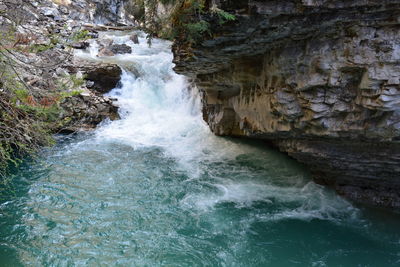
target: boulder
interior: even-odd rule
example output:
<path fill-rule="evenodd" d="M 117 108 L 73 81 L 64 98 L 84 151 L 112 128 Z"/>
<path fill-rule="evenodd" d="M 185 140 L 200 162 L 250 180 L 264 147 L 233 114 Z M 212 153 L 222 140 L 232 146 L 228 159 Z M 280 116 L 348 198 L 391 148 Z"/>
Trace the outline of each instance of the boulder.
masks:
<path fill-rule="evenodd" d="M 130 36 L 130 40 L 135 44 L 139 44 L 139 39 L 137 34 L 133 34 Z"/>
<path fill-rule="evenodd" d="M 100 48 L 109 47 L 112 45 L 113 45 L 113 41 L 112 39 L 104 38 L 106 39 L 101 39 L 97 40 L 98 44 L 99 44 Z"/>
<path fill-rule="evenodd" d="M 61 102 L 60 106 L 62 110 L 59 117 L 60 124 L 58 132 L 63 133 L 70 133 L 93 129 L 101 122 L 106 119 L 114 120 L 119 119 L 118 108 L 113 102 L 113 100 L 103 96 L 99 96 L 89 91 L 85 91 L 79 95 L 67 97 Z"/>
<path fill-rule="evenodd" d="M 114 44 L 108 47 L 108 49 L 112 51 L 115 54 L 128 54 L 132 53 L 132 48 L 129 46 L 125 44 Z"/>
<path fill-rule="evenodd" d="M 84 41 L 80 42 L 77 42 L 73 43 L 70 45 L 72 48 L 79 49 L 85 49 L 89 47 L 91 45 L 88 42 Z"/>
<path fill-rule="evenodd" d="M 108 48 L 104 47 L 103 49 L 102 47 L 99 51 L 99 52 L 97 56 L 99 57 L 112 56 L 116 55 Z"/>
<path fill-rule="evenodd" d="M 91 89 L 96 91 L 100 93 L 106 93 L 115 88 L 120 80 L 122 72 L 121 68 L 117 64 L 86 61 L 79 60 L 73 64 L 79 67 L 71 67 L 75 69 L 70 69 L 70 72 L 75 72 L 81 71 L 84 75 L 86 80 L 90 81 Z"/>

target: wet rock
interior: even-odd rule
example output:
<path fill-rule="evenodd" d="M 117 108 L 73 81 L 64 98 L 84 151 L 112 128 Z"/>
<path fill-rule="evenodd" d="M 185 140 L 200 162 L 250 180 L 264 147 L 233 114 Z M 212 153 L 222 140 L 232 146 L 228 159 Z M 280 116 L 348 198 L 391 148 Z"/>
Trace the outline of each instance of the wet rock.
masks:
<path fill-rule="evenodd" d="M 80 42 L 76 42 L 71 44 L 70 46 L 75 49 L 85 49 L 89 47 L 91 45 L 88 42 L 84 41 Z"/>
<path fill-rule="evenodd" d="M 81 71 L 84 75 L 87 80 L 93 82 L 91 89 L 101 93 L 106 93 L 115 88 L 120 80 L 122 72 L 121 68 L 118 65 L 110 63 L 104 63 L 85 61 L 79 60 L 74 63 L 74 66 L 70 67 L 70 72 L 76 72 Z"/>
<path fill-rule="evenodd" d="M 135 44 L 139 44 L 139 39 L 137 34 L 133 34 L 130 36 L 130 40 Z"/>
<path fill-rule="evenodd" d="M 103 57 L 114 56 L 115 54 L 108 48 L 101 48 L 99 51 L 99 52 L 97 56 L 99 57 Z"/>
<path fill-rule="evenodd" d="M 108 39 L 100 41 L 100 44 L 102 48 L 99 51 L 98 56 L 102 57 L 103 56 L 113 56 L 117 54 L 128 54 L 132 53 L 132 48 L 129 46 L 125 44 L 112 44 L 113 42 L 113 40 L 109 40 Z M 109 44 L 109 45 L 106 44 L 110 43 Z"/>
<path fill-rule="evenodd" d="M 203 93 L 203 116 L 215 134 L 266 139 L 277 145 L 280 149 L 308 166 L 317 182 L 331 186 L 350 199 L 379 205 L 400 208 L 400 171 L 399 167 L 400 113 L 399 60 L 400 22 L 392 19 L 400 13 L 400 1 L 394 0 L 383 3 L 371 0 L 339 1 L 297 1 L 274 1 L 218 1 L 219 8 L 237 15 L 235 22 L 219 28 L 210 21 L 214 38 L 188 47 L 184 40 L 176 40 L 173 46 L 175 70 L 192 78 Z"/>
<path fill-rule="evenodd" d="M 112 39 L 104 38 L 105 39 L 101 39 L 97 40 L 98 43 L 101 48 L 107 47 L 111 47 L 109 46 L 113 45 L 113 41 Z"/>
<path fill-rule="evenodd" d="M 115 54 L 128 54 L 132 53 L 132 48 L 129 46 L 125 44 L 114 44 L 108 47 L 107 48 Z"/>

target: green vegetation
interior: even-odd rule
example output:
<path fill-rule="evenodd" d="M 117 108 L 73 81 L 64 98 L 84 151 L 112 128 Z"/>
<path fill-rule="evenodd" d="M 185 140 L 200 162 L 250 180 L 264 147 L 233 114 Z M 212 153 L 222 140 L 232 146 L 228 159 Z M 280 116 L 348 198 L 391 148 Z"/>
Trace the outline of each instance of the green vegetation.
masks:
<path fill-rule="evenodd" d="M 70 88 L 79 88 L 82 84 L 83 78 L 77 78 L 73 75 L 64 78 L 69 83 L 55 92 L 39 98 L 32 95 L 28 89 L 24 88 L 18 80 L 14 79 L 6 81 L 7 88 L 3 84 L 0 97 L 0 177 L 5 176 L 10 167 L 17 167 L 20 162 L 20 158 L 27 155 L 32 155 L 41 145 L 50 145 L 54 143 L 51 133 L 53 129 L 60 128 L 65 121 L 59 121 L 59 116 L 61 111 L 60 102 L 66 97 L 78 95 L 82 92 L 78 89 L 66 91 L 66 87 Z"/>
<path fill-rule="evenodd" d="M 59 116 L 61 111 L 60 103 L 64 98 L 77 95 L 81 93 L 79 89 L 84 83 L 84 77 L 77 77 L 77 75 L 66 75 L 55 82 L 56 88 L 50 91 L 42 91 L 34 90 L 21 78 L 18 70 L 21 65 L 13 56 L 13 54 L 20 51 L 18 47 L 14 47 L 9 44 L 14 44 L 22 38 L 14 34 L 7 33 L 8 39 L 3 39 L 0 43 L 1 50 L 0 51 L 0 182 L 0 190 L 6 186 L 8 174 L 10 170 L 18 166 L 21 162 L 21 158 L 34 155 L 38 148 L 44 145 L 50 145 L 54 143 L 52 136 L 52 131 L 62 126 L 67 121 L 60 121 Z M 44 45 L 36 46 L 29 44 L 24 44 L 30 52 L 39 53 L 51 49 L 55 46 L 55 42 L 59 42 L 58 38 L 53 38 L 49 45 Z M 83 38 L 88 33 L 82 32 L 77 34 L 76 40 Z"/>
<path fill-rule="evenodd" d="M 236 20 L 236 17 L 233 15 L 223 10 L 216 8 L 215 10 L 214 8 L 214 13 L 217 14 L 217 15 L 219 19 L 219 24 L 221 24 L 221 25 L 227 22 Z"/>
<path fill-rule="evenodd" d="M 215 24 L 215 20 L 219 26 L 236 19 L 234 15 L 215 7 L 209 7 L 209 1 L 203 0 L 181 0 L 177 6 L 171 17 L 171 22 L 173 30 L 171 37 L 186 41 L 189 45 L 197 43 L 202 40 L 212 36 L 212 29 L 211 25 Z"/>
<path fill-rule="evenodd" d="M 185 25 L 185 29 L 187 34 L 187 40 L 194 43 L 198 40 L 202 38 L 206 33 L 210 34 L 209 23 L 203 20 L 198 21 L 200 22 L 193 23 L 189 23 Z"/>
<path fill-rule="evenodd" d="M 79 88 L 84 84 L 84 77 L 78 77 L 74 75 L 66 75 L 51 83 L 56 87 L 43 92 L 32 90 L 31 85 L 20 76 L 20 67 L 26 63 L 20 62 L 15 53 L 45 53 L 61 45 L 66 47 L 73 42 L 87 40 L 90 36 L 88 30 L 80 30 L 75 32 L 67 39 L 58 34 L 51 33 L 47 36 L 39 36 L 41 41 L 37 42 L 37 36 L 33 33 L 20 33 L 16 30 L 22 19 L 9 17 L 10 23 L 2 28 L 0 36 L 0 176 L 4 175 L 10 166 L 18 166 L 20 156 L 30 155 L 42 145 L 52 144 L 51 131 L 56 124 L 63 123 L 58 121 L 60 110 L 59 103 L 66 97 L 80 94 Z M 130 2 L 135 5 L 135 18 L 144 23 L 150 44 L 153 36 L 179 40 L 189 46 L 193 45 L 213 35 L 212 27 L 216 25 L 222 25 L 236 19 L 235 16 L 223 10 L 211 6 L 211 0 L 134 0 Z M 159 18 L 157 12 L 159 3 L 166 5 L 173 10 L 169 17 Z M 43 69 L 47 66 L 37 66 L 32 63 L 32 68 Z"/>
<path fill-rule="evenodd" d="M 48 50 L 53 49 L 55 46 L 55 44 L 51 43 L 49 44 L 33 44 L 29 46 L 28 51 L 32 53 L 39 53 L 44 52 Z"/>
<path fill-rule="evenodd" d="M 166 39 L 177 39 L 184 40 L 189 44 L 194 44 L 206 38 L 212 37 L 212 28 L 215 24 L 222 25 L 228 22 L 236 20 L 235 16 L 225 11 L 211 5 L 211 0 L 136 0 L 131 2 L 131 8 L 129 12 L 133 14 L 137 20 L 145 24 L 144 30 L 148 32 L 150 41 L 153 36 L 157 36 Z M 173 10 L 170 16 L 162 19 L 158 17 L 157 10 L 159 3 L 166 5 Z"/>
<path fill-rule="evenodd" d="M 59 120 L 61 112 L 60 103 L 64 98 L 81 94 L 80 88 L 84 83 L 84 77 L 73 75 L 66 75 L 54 81 L 46 77 L 44 81 L 40 81 L 40 74 L 46 72 L 51 73 L 61 64 L 70 57 L 72 50 L 67 51 L 71 43 L 87 40 L 91 37 L 88 30 L 77 30 L 68 36 L 57 30 L 57 26 L 50 26 L 47 35 L 32 28 L 22 26 L 29 23 L 30 17 L 24 16 L 25 12 L 19 12 L 29 5 L 29 1 L 5 1 L 6 7 L 13 6 L 18 7 L 0 13 L 1 24 L 0 35 L 0 192 L 4 190 L 11 191 L 7 185 L 10 175 L 10 171 L 18 167 L 23 158 L 32 158 L 40 147 L 54 144 L 52 133 L 67 123 L 69 119 Z M 57 47 L 66 47 L 65 55 L 53 57 L 53 50 Z M 30 60 L 30 53 L 40 55 L 40 60 Z M 65 25 L 63 30 L 67 30 L 69 25 Z"/>
<path fill-rule="evenodd" d="M 71 40 L 76 42 L 80 41 L 84 41 L 85 40 L 90 39 L 89 32 L 88 30 L 80 30 L 75 32 L 74 32 L 71 37 Z"/>

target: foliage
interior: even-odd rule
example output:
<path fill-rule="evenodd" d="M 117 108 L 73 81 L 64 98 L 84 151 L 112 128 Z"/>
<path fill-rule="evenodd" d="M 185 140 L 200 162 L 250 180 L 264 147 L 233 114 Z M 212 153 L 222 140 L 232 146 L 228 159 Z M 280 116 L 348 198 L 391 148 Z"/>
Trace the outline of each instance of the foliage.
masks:
<path fill-rule="evenodd" d="M 74 32 L 71 37 L 71 40 L 76 42 L 83 41 L 89 39 L 90 39 L 89 32 L 88 30 L 79 30 L 75 32 Z"/>
<path fill-rule="evenodd" d="M 186 40 L 190 43 L 195 43 L 199 41 L 204 35 L 210 34 L 210 26 L 208 22 L 203 19 L 204 9 L 204 0 L 183 0 L 180 5 L 175 11 L 172 15 L 171 19 L 173 26 L 174 30 L 173 35 L 174 38 L 181 38 Z"/>
<path fill-rule="evenodd" d="M 33 44 L 29 46 L 28 50 L 32 53 L 39 53 L 44 52 L 48 50 L 52 49 L 56 46 L 52 43 L 48 44 Z"/>
<path fill-rule="evenodd" d="M 31 154 L 41 145 L 51 143 L 51 137 L 44 126 L 42 119 L 39 119 L 40 116 L 47 116 L 47 114 L 33 112 L 30 109 L 28 104 L 18 105 L 14 104 L 10 97 L 12 94 L 2 92 L 0 96 L 0 161 L 0 176 L 4 175 L 10 164 L 17 166 L 20 162 L 19 157 L 25 155 Z M 18 91 L 18 97 L 24 98 L 28 99 L 22 91 Z"/>
<path fill-rule="evenodd" d="M 68 93 L 68 91 L 81 87 L 85 82 L 85 76 L 80 76 L 80 77 L 76 74 L 72 74 L 70 75 L 66 75 L 56 81 L 56 83 L 59 89 L 62 93 Z"/>
<path fill-rule="evenodd" d="M 215 6 L 210 7 L 212 1 L 206 0 L 179 0 L 174 2 L 176 3 L 174 12 L 172 14 L 170 22 L 172 25 L 172 29 L 169 33 L 168 39 L 173 39 L 178 38 L 190 44 L 194 44 L 206 38 L 211 37 L 213 33 L 211 25 L 216 26 L 215 24 L 222 25 L 228 22 L 236 20 L 235 16 Z"/>
<path fill-rule="evenodd" d="M 227 22 L 236 20 L 236 17 L 233 15 L 223 10 L 216 8 L 215 7 L 214 11 L 217 15 L 219 19 L 219 24 L 221 24 L 221 25 Z"/>
<path fill-rule="evenodd" d="M 137 20 L 145 25 L 144 29 L 148 34 L 148 43 L 151 44 L 151 39 L 155 36 L 170 40 L 178 38 L 184 40 L 190 44 L 194 44 L 204 39 L 212 36 L 212 29 L 211 25 L 215 22 L 220 25 L 236 20 L 235 16 L 214 6 L 211 7 L 212 1 L 208 0 L 131 0 L 132 7 L 129 12 L 132 13 Z M 169 18 L 159 18 L 157 12 L 159 3 L 170 6 L 167 7 L 173 9 Z"/>
<path fill-rule="evenodd" d="M 200 22 L 193 23 L 189 23 L 185 25 L 185 28 L 187 32 L 187 37 L 188 41 L 192 42 L 196 42 L 198 40 L 202 38 L 205 33 L 210 33 L 209 24 L 209 23 L 203 20 L 198 21 Z"/>
<path fill-rule="evenodd" d="M 65 45 L 69 43 L 88 39 L 88 31 L 76 31 L 68 39 L 59 34 L 50 33 L 46 36 L 42 36 L 42 42 L 37 42 L 37 32 L 32 32 L 20 25 L 24 17 L 17 14 L 20 10 L 16 9 L 11 12 L 0 13 L 0 19 L 7 22 L 1 25 L 0 38 L 0 182 L 0 189 L 4 184 L 9 170 L 15 167 L 21 162 L 21 157 L 32 156 L 40 146 L 49 145 L 54 142 L 50 132 L 60 124 L 59 115 L 61 111 L 59 103 L 66 97 L 76 95 L 80 93 L 79 89 L 84 82 L 84 77 L 78 77 L 74 75 L 68 75 L 63 78 L 64 83 L 51 82 L 57 84 L 57 88 L 47 88 L 41 91 L 33 88 L 28 82 L 21 77 L 21 72 L 32 73 L 37 73 L 41 70 L 50 68 L 54 69 L 71 55 L 66 53 L 65 59 L 60 58 L 60 62 L 51 62 L 51 51 L 45 57 L 50 59 L 50 63 L 25 61 L 24 53 L 32 53 L 41 54 L 53 49 L 59 45 Z M 17 5 L 22 5 L 21 10 L 29 1 L 24 0 Z M 9 5 L 15 5 L 9 1 Z M 17 31 L 22 28 L 22 32 Z"/>

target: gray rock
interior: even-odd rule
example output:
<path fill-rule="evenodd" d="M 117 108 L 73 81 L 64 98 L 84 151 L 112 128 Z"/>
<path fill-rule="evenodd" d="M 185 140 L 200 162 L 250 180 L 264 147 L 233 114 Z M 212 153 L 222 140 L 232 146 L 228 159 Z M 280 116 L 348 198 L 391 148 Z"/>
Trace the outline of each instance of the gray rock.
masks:
<path fill-rule="evenodd" d="M 118 107 L 114 105 L 112 101 L 102 96 L 98 96 L 89 92 L 84 92 L 77 96 L 73 96 L 65 98 L 60 105 L 62 111 L 59 120 L 65 122 L 57 132 L 68 133 L 90 130 L 96 127 L 99 123 L 107 118 L 114 120 L 119 119 Z"/>
<path fill-rule="evenodd" d="M 98 43 L 101 48 L 108 47 L 110 47 L 113 43 L 113 39 L 102 38 L 102 39 L 97 40 Z"/>
<path fill-rule="evenodd" d="M 108 47 L 106 48 L 101 48 L 99 51 L 99 52 L 97 56 L 102 57 L 110 56 L 114 56 L 115 55 Z"/>
<path fill-rule="evenodd" d="M 89 43 L 85 41 L 80 41 L 82 42 L 76 42 L 71 44 L 70 46 L 75 49 L 85 49 L 89 47 L 90 45 Z"/>
<path fill-rule="evenodd" d="M 60 76 L 68 76 L 69 74 L 67 70 L 63 68 L 59 67 L 56 69 L 56 74 Z"/>
<path fill-rule="evenodd" d="M 60 12 L 65 15 L 68 15 L 70 12 L 68 8 L 64 6 L 60 6 L 59 9 Z"/>
<path fill-rule="evenodd" d="M 130 40 L 135 44 L 139 44 L 139 39 L 137 34 L 133 34 L 130 36 Z"/>
<path fill-rule="evenodd" d="M 93 81 L 87 80 L 86 83 L 86 87 L 89 88 L 93 88 L 93 87 L 95 84 L 95 82 Z"/>
<path fill-rule="evenodd" d="M 125 44 L 114 44 L 108 47 L 107 48 L 113 52 L 115 54 L 128 54 L 132 53 L 132 48 L 129 46 Z"/>
<path fill-rule="evenodd" d="M 173 46 L 175 71 L 192 78 L 203 93 L 203 116 L 216 135 L 229 135 L 270 140 L 282 150 L 308 166 L 317 182 L 331 186 L 350 199 L 377 205 L 400 208 L 400 131 L 399 127 L 400 93 L 399 81 L 400 73 L 400 20 L 394 20 L 400 12 L 400 0 L 383 1 L 365 0 L 343 1 L 299 1 L 283 0 L 279 1 L 229 1 L 216 1 L 219 8 L 238 14 L 235 23 L 223 26 L 211 25 L 215 38 L 191 46 L 189 51 L 185 40 L 176 40 Z M 252 10 L 241 17 L 241 10 Z"/>
<path fill-rule="evenodd" d="M 59 11 L 55 8 L 47 7 L 42 7 L 41 10 L 42 14 L 48 17 L 54 18 L 56 17 L 60 17 Z"/>
<path fill-rule="evenodd" d="M 70 72 L 75 72 L 81 71 L 88 82 L 90 86 L 89 87 L 93 90 L 97 91 L 101 93 L 106 93 L 115 88 L 120 80 L 122 72 L 121 68 L 118 65 L 109 63 L 103 63 L 80 60 L 74 63 L 74 67 L 70 69 Z"/>

